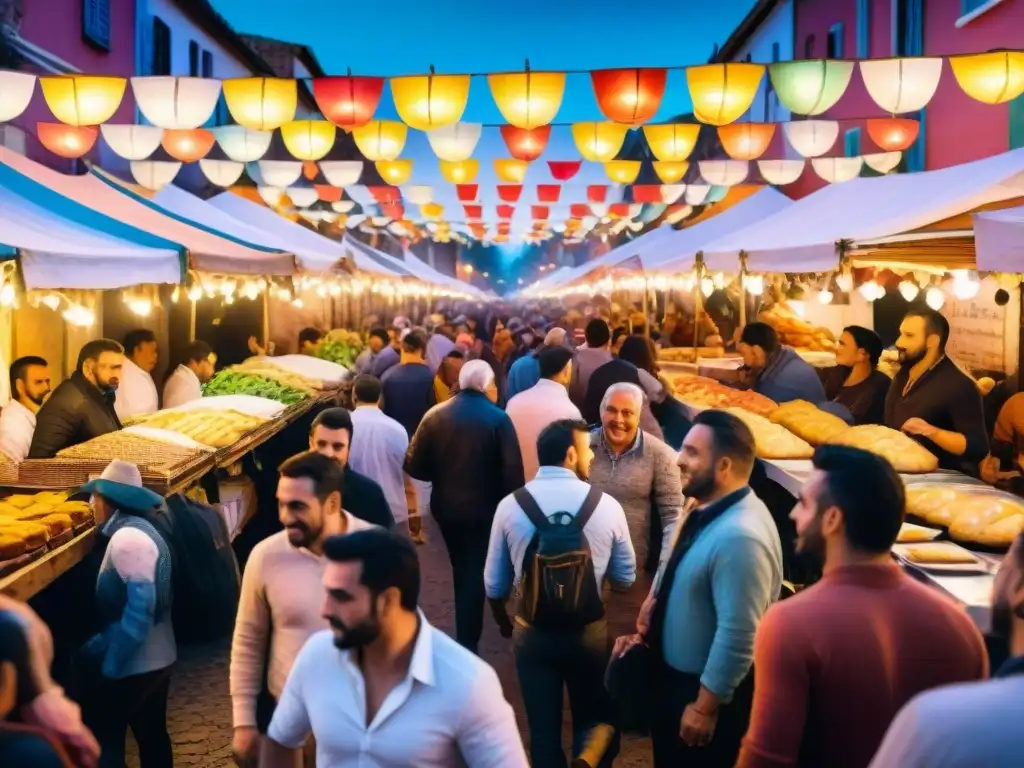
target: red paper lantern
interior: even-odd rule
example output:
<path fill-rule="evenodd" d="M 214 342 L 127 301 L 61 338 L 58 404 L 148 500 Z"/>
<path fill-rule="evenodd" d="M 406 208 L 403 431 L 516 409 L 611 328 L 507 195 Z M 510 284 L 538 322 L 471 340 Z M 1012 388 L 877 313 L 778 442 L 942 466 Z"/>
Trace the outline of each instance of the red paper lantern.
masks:
<path fill-rule="evenodd" d="M 496 227 L 498 235 L 502 235 L 507 236 L 510 231 L 510 223 L 506 221 L 497 223 L 497 229 Z"/>
<path fill-rule="evenodd" d="M 559 181 L 567 181 L 573 178 L 579 171 L 582 165 L 582 160 L 577 161 L 548 161 L 548 163 L 552 177 Z"/>
<path fill-rule="evenodd" d="M 475 184 L 460 184 L 456 186 L 457 197 L 459 201 L 464 203 L 468 202 L 471 203 L 477 200 L 479 185 Z"/>
<path fill-rule="evenodd" d="M 511 219 L 514 214 L 515 207 L 511 205 L 497 205 L 496 208 L 498 217 L 502 219 Z"/>
<path fill-rule="evenodd" d="M 321 201 L 330 203 L 342 201 L 342 190 L 341 188 L 328 185 L 314 185 L 315 188 Z"/>
<path fill-rule="evenodd" d="M 519 201 L 522 190 L 522 185 L 498 185 L 497 188 L 499 198 L 506 203 L 515 203 Z"/>
<path fill-rule="evenodd" d="M 616 203 L 610 205 L 608 211 L 611 216 L 619 218 L 624 218 L 629 217 L 630 211 L 630 205 L 627 203 Z"/>
<path fill-rule="evenodd" d="M 372 119 L 382 94 L 385 79 L 378 77 L 348 76 L 313 78 L 313 95 L 324 118 L 345 129 L 350 129 L 364 125 Z"/>
<path fill-rule="evenodd" d="M 589 204 L 570 204 L 570 217 L 580 219 L 591 215 L 591 210 Z"/>
<path fill-rule="evenodd" d="M 394 220 L 399 220 L 405 217 L 404 206 L 399 203 L 388 203 L 381 205 L 382 216 L 383 215 Z"/>
<path fill-rule="evenodd" d="M 402 197 L 398 188 L 389 186 L 370 186 L 366 188 L 380 205 L 398 203 Z"/>
<path fill-rule="evenodd" d="M 531 208 L 531 217 L 535 220 L 547 220 L 550 215 L 550 206 L 534 205 Z"/>
<path fill-rule="evenodd" d="M 887 151 L 902 151 L 912 146 L 918 137 L 920 126 L 918 121 L 910 118 L 891 117 L 889 118 L 871 118 L 866 121 L 867 132 L 872 141 L 881 149 Z"/>
<path fill-rule="evenodd" d="M 482 219 L 483 213 L 483 206 L 479 205 L 463 205 L 464 209 L 465 215 L 468 220 L 477 220 Z"/>
<path fill-rule="evenodd" d="M 551 125 L 546 125 L 530 130 L 507 124 L 501 126 L 501 134 L 512 157 L 516 159 L 531 162 L 539 157 L 545 149 L 550 137 Z"/>
<path fill-rule="evenodd" d="M 631 125 L 638 125 L 651 119 L 659 108 L 665 89 L 667 74 L 666 69 L 646 69 L 630 68 L 595 71 L 591 72 L 592 84 L 599 107 L 608 120 Z"/>
<path fill-rule="evenodd" d="M 37 126 L 37 135 L 43 146 L 58 156 L 70 159 L 76 159 L 81 157 L 91 150 L 95 143 L 99 134 L 99 126 L 73 126 L 61 123 L 49 123 L 39 122 Z"/>
<path fill-rule="evenodd" d="M 587 187 L 587 198 L 589 203 L 594 203 L 599 204 L 605 202 L 608 188 L 607 185 L 591 185 Z"/>
<path fill-rule="evenodd" d="M 558 203 L 560 196 L 561 185 L 537 185 L 537 201 L 543 203 Z"/>
<path fill-rule="evenodd" d="M 638 203 L 661 204 L 663 201 L 660 185 L 633 185 L 632 190 L 633 202 Z"/>
<path fill-rule="evenodd" d="M 215 143 L 215 136 L 211 131 L 200 128 L 194 129 L 165 129 L 161 143 L 165 151 L 176 160 L 183 162 L 195 162 L 207 155 Z"/>

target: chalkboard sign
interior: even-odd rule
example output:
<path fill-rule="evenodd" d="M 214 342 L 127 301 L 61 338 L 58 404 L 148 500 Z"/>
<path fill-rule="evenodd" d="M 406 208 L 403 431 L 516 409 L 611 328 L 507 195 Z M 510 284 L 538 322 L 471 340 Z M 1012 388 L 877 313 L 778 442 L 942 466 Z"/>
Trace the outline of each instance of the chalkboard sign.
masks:
<path fill-rule="evenodd" d="M 82 29 L 83 39 L 91 45 L 105 52 L 109 52 L 111 41 L 111 23 L 110 0 L 83 0 L 83 24 Z"/>
<path fill-rule="evenodd" d="M 968 300 L 957 299 L 953 296 L 951 283 L 945 284 L 946 300 L 941 311 L 950 323 L 950 336 L 947 346 L 947 354 L 962 367 L 973 373 L 978 371 L 1012 373 L 1008 364 L 1013 355 L 1007 353 L 1007 308 L 999 306 L 994 302 L 994 295 L 999 286 L 992 278 L 986 278 L 983 282 L 977 296 Z"/>

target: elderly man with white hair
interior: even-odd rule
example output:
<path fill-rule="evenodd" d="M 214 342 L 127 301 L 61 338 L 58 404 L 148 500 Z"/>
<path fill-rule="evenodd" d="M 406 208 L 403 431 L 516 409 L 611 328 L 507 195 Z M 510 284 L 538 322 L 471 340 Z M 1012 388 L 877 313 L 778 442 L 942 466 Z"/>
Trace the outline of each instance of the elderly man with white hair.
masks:
<path fill-rule="evenodd" d="M 430 509 L 441 530 L 452 563 L 456 609 L 456 640 L 475 654 L 482 629 L 485 600 L 483 574 L 493 516 L 500 501 L 524 485 L 523 466 L 515 429 L 507 414 L 496 405 L 497 391 L 494 372 L 484 360 L 471 360 L 462 367 L 459 378 L 460 391 L 446 402 L 436 406 L 427 413 L 413 437 L 406 455 L 405 470 L 414 479 L 431 484 Z"/>
<path fill-rule="evenodd" d="M 569 348 L 566 341 L 567 333 L 565 329 L 556 327 L 548 331 L 545 337 L 541 348 L 516 360 L 509 370 L 507 381 L 507 396 L 510 402 L 515 395 L 536 385 L 542 377 L 540 369 L 539 356 L 543 350 L 558 347 Z"/>

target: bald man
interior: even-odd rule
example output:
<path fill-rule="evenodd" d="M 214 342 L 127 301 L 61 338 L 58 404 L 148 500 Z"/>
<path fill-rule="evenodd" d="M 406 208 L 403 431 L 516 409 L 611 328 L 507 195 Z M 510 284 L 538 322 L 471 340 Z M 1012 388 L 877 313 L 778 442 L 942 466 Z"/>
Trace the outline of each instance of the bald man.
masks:
<path fill-rule="evenodd" d="M 514 362 L 509 371 L 507 382 L 507 396 L 509 400 L 515 395 L 532 387 L 540 380 L 540 368 L 537 356 L 541 349 L 537 349 L 534 353 L 525 355 Z M 565 329 L 556 327 L 547 332 L 542 348 L 561 346 L 567 346 L 567 333 Z"/>

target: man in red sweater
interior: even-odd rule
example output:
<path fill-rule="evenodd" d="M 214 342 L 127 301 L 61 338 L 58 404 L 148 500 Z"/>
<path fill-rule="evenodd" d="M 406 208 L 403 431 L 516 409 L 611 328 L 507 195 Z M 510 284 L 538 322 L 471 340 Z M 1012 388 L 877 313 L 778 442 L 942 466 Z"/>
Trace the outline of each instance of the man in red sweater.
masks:
<path fill-rule="evenodd" d="M 813 473 L 791 515 L 796 525 L 798 551 L 824 557 L 823 578 L 817 585 L 769 609 L 757 630 L 754 655 L 755 685 L 753 711 L 737 767 L 816 766 L 831 768 L 866 768 L 896 713 L 916 693 L 948 683 L 978 680 L 988 675 L 988 660 L 982 636 L 966 614 L 947 599 L 903 573 L 891 560 L 890 550 L 904 518 L 904 485 L 887 461 L 865 451 L 841 446 L 823 446 L 815 452 Z"/>

